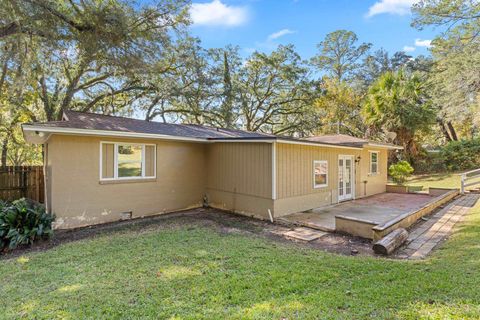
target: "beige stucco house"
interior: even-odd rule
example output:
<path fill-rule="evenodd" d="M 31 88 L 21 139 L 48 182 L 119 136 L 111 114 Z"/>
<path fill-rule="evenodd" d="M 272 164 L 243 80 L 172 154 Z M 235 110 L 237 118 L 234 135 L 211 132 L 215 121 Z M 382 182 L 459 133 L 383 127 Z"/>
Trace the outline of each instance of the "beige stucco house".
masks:
<path fill-rule="evenodd" d="M 193 125 L 169 124 L 87 113 L 66 111 L 62 121 L 28 124 L 22 125 L 26 141 L 45 145 L 46 206 L 48 210 L 56 213 L 56 228 L 71 228 L 119 220 L 126 217 L 141 217 L 208 205 L 213 207 L 264 219 L 270 219 L 297 212 L 385 192 L 387 181 L 387 152 L 398 147 L 341 135 L 313 137 L 308 139 L 297 139 L 265 134 Z"/>

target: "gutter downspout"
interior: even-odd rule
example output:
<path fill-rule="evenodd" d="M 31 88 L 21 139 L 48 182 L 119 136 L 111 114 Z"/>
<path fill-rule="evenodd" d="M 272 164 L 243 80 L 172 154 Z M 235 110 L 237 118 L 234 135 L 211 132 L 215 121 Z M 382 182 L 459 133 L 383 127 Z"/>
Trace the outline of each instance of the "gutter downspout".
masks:
<path fill-rule="evenodd" d="M 275 201 L 277 197 L 276 182 L 276 142 L 273 142 L 272 145 L 272 165 L 271 163 L 272 169 L 272 174 L 271 172 L 272 178 L 272 197 L 273 207 L 275 206 Z M 269 208 L 268 212 L 270 220 L 273 224 L 274 220 L 274 207 L 271 211 Z M 272 212 L 273 209 L 273 214 Z"/>
<path fill-rule="evenodd" d="M 43 159 L 43 165 L 44 185 L 44 196 L 45 208 L 47 212 L 51 213 L 51 207 L 49 199 L 50 193 L 50 191 L 48 187 L 48 182 L 50 178 L 48 174 L 48 168 L 47 170 L 48 162 L 48 144 L 46 141 L 43 145 L 43 150 L 44 154 Z"/>

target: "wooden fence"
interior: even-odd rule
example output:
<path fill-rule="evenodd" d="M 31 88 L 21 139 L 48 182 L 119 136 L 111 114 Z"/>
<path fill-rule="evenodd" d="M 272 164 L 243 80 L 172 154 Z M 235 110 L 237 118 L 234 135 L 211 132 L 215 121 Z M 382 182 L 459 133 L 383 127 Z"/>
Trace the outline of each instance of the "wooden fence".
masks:
<path fill-rule="evenodd" d="M 0 199 L 10 201 L 24 197 L 35 200 L 39 202 L 44 203 L 45 192 L 44 187 L 44 181 L 43 166 L 8 166 L 6 167 L 0 167 Z"/>

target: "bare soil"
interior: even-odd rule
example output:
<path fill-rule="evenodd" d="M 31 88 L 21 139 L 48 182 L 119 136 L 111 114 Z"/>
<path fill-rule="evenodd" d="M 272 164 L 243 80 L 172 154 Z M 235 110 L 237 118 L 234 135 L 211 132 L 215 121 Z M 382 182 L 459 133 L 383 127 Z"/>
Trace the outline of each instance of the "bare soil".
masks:
<path fill-rule="evenodd" d="M 293 243 L 297 245 L 325 251 L 345 255 L 375 256 L 372 249 L 370 240 L 334 233 L 330 233 L 310 242 L 294 241 L 283 237 L 280 233 L 294 229 L 291 227 L 272 223 L 240 215 L 213 209 L 206 209 L 202 208 L 143 218 L 115 222 L 68 230 L 56 230 L 53 237 L 49 240 L 37 241 L 32 246 L 24 246 L 11 251 L 4 252 L 0 257 L 0 259 L 7 259 L 17 257 L 30 252 L 39 252 L 48 250 L 65 243 L 73 242 L 102 235 L 135 231 L 141 233 L 159 231 L 167 229 L 207 227 L 221 234 L 242 234 L 250 236 L 266 238 L 276 242 L 285 243 Z"/>

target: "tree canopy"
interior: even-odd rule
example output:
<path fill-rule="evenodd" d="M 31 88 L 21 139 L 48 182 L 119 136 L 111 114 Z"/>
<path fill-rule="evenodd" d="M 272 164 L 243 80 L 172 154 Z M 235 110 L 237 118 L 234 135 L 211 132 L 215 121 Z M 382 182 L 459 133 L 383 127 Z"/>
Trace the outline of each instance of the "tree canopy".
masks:
<path fill-rule="evenodd" d="M 408 159 L 411 162 L 418 153 L 418 147 L 415 141 L 415 135 L 421 132 L 426 133 L 434 122 L 435 114 L 420 78 L 415 74 L 409 74 L 402 69 L 396 72 L 385 72 L 370 88 L 363 107 L 363 112 L 367 124 L 371 126 L 376 132 L 396 132 L 396 142 L 403 146 Z"/>
<path fill-rule="evenodd" d="M 338 30 L 326 35 L 324 40 L 317 45 L 319 52 L 316 56 L 312 58 L 312 63 L 320 70 L 326 72 L 329 76 L 338 80 L 338 81 L 349 80 L 355 76 L 356 72 L 360 66 L 359 61 L 367 52 L 371 47 L 371 43 L 365 43 L 357 44 L 358 38 L 354 32 L 345 30 Z"/>
<path fill-rule="evenodd" d="M 244 55 L 240 48 L 230 45 L 220 48 L 205 48 L 199 39 L 189 34 L 189 1 L 156 0 L 152 1 L 109 0 L 83 1 L 3 0 L 0 10 L 0 145 L 2 152 L 2 164 L 31 162 L 41 159 L 39 148 L 24 144 L 19 124 L 30 121 L 58 120 L 67 109 L 118 115 L 135 115 L 150 121 L 199 124 L 302 137 L 314 134 L 340 133 L 386 141 L 386 132 L 396 132 L 396 141 L 405 147 L 407 159 L 415 160 L 423 144 L 436 147 L 451 141 L 478 137 L 480 125 L 480 69 L 480 6 L 477 1 L 423 0 L 414 4 L 412 25 L 419 29 L 434 26 L 443 29 L 432 42 L 431 55 L 413 57 L 402 51 L 390 53 L 382 48 L 373 49 L 373 44 L 362 42 L 352 30 L 336 30 L 317 40 L 317 55 L 307 59 L 299 55 L 293 45 L 281 45 L 270 50 Z"/>

